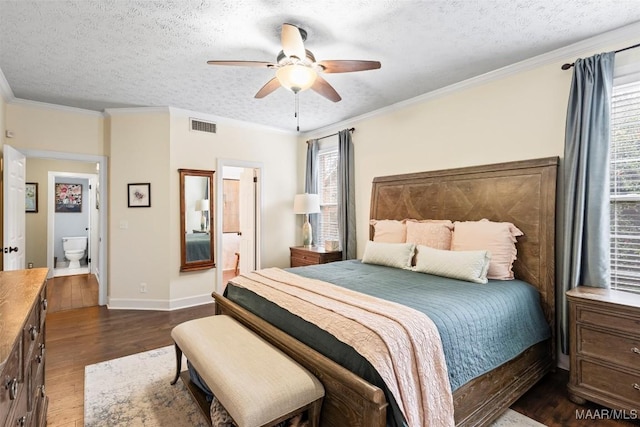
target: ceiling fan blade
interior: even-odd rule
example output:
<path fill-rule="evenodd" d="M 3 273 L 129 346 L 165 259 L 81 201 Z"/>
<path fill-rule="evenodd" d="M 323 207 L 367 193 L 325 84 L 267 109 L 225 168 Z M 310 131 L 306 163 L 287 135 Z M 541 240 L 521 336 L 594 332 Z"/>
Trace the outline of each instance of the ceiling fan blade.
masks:
<path fill-rule="evenodd" d="M 281 86 L 279 80 L 275 77 L 270 80 L 256 93 L 255 98 L 263 98 L 268 95 L 270 94 Z"/>
<path fill-rule="evenodd" d="M 259 61 L 244 61 L 222 60 L 211 60 L 206 63 L 210 65 L 238 66 L 255 67 L 262 67 L 269 68 L 274 67 L 277 65 L 269 62 Z"/>
<path fill-rule="evenodd" d="M 339 102 L 341 99 L 340 95 L 337 92 L 325 79 L 318 75 L 314 83 L 311 87 L 311 89 L 328 99 L 334 102 Z"/>
<path fill-rule="evenodd" d="M 299 29 L 294 25 L 286 23 L 282 25 L 281 38 L 281 43 L 283 48 L 283 52 L 289 57 L 294 56 L 300 59 L 304 59 L 306 56 L 306 52 L 302 36 Z"/>
<path fill-rule="evenodd" d="M 377 69 L 381 68 L 381 63 L 378 61 L 354 60 L 324 60 L 317 63 L 323 68 L 324 73 L 342 73 Z"/>

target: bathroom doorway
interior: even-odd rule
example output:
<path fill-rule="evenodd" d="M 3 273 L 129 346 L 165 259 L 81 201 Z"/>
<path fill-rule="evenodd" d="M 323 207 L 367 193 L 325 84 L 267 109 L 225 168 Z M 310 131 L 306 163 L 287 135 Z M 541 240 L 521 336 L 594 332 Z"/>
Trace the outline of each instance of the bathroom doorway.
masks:
<path fill-rule="evenodd" d="M 228 279 L 236 275 L 252 271 L 260 268 L 261 225 L 261 187 L 262 167 L 260 163 L 235 160 L 219 159 L 217 170 L 223 173 L 216 174 L 218 192 L 217 190 L 216 216 L 218 220 L 217 231 L 217 274 L 218 292 L 222 291 Z"/>
<path fill-rule="evenodd" d="M 48 258 L 53 257 L 53 277 L 89 274 L 97 275 L 98 269 L 93 257 L 98 254 L 98 217 L 97 192 L 98 174 L 48 171 L 48 178 Z"/>

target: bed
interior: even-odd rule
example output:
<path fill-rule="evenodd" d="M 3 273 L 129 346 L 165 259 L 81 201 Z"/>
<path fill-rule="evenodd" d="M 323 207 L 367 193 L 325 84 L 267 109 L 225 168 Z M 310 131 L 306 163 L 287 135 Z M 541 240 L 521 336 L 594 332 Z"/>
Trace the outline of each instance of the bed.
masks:
<path fill-rule="evenodd" d="M 211 248 L 211 235 L 207 232 L 196 232 L 194 233 L 188 233 L 185 235 L 186 257 L 186 262 L 206 261 L 211 259 L 210 246 Z"/>
<path fill-rule="evenodd" d="M 433 219 L 478 220 L 483 218 L 516 224 L 525 234 L 518 241 L 518 258 L 514 265 L 515 277 L 535 288 L 551 337 L 530 346 L 508 361 L 462 384 L 455 384 L 453 395 L 456 426 L 485 425 L 497 417 L 555 365 L 554 256 L 555 196 L 557 157 L 375 178 L 372 187 L 370 219 Z M 214 294 L 217 312 L 231 315 L 281 349 L 310 370 L 323 382 L 326 392 L 321 418 L 323 426 L 379 426 L 392 425 L 389 413 L 393 411 L 383 389 L 364 379 L 246 309 L 241 299 Z M 328 264 L 330 270 L 338 267 Z"/>

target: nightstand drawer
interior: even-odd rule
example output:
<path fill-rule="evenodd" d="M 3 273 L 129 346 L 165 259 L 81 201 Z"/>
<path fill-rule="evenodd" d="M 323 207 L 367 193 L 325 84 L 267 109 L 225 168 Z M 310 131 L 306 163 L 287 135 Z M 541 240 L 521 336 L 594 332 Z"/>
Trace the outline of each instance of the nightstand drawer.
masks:
<path fill-rule="evenodd" d="M 342 260 L 342 251 L 327 251 L 320 247 L 304 247 L 300 246 L 298 247 L 290 247 L 290 262 L 291 267 L 295 267 L 311 265 L 323 264 Z"/>
<path fill-rule="evenodd" d="M 622 337 L 605 332 L 598 331 L 585 327 L 579 327 L 578 342 L 578 353 L 581 355 L 587 355 L 605 360 L 612 363 L 635 369 L 640 368 L 640 339 L 634 339 Z"/>
<path fill-rule="evenodd" d="M 621 398 L 626 400 L 631 403 L 633 408 L 640 409 L 640 375 L 635 375 L 606 367 L 589 361 L 581 360 L 580 367 L 581 377 L 579 381 L 580 385 L 597 390 L 599 393 L 603 393 L 615 398 Z"/>
<path fill-rule="evenodd" d="M 311 257 L 291 257 L 290 264 L 291 262 L 291 267 L 297 267 L 302 266 L 315 265 L 319 264 L 319 260 L 318 259 L 314 259 Z"/>
<path fill-rule="evenodd" d="M 640 330 L 640 317 L 620 316 L 612 312 L 596 311 L 588 307 L 578 305 L 576 308 L 577 312 L 577 318 L 578 322 L 591 324 L 605 328 L 618 330 L 634 334 L 638 334 Z"/>

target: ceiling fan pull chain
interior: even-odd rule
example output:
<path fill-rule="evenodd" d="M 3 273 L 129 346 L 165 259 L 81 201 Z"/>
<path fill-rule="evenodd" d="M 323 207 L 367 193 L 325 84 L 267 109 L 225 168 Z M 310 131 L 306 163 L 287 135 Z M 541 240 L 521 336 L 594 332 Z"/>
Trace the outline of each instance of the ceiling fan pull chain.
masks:
<path fill-rule="evenodd" d="M 298 93 L 295 93 L 295 105 L 294 110 L 295 108 L 294 117 L 296 118 L 297 122 L 297 130 L 299 133 L 299 97 Z"/>

